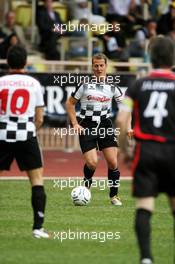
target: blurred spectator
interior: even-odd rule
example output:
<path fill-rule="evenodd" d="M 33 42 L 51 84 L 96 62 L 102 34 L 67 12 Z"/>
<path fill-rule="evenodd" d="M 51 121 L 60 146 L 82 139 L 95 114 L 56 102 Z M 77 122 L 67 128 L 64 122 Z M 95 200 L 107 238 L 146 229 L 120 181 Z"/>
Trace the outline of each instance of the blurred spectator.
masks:
<path fill-rule="evenodd" d="M 135 15 L 132 13 L 135 9 L 136 5 L 135 0 L 109 0 L 109 8 L 108 13 L 106 17 L 109 22 L 113 21 L 114 20 L 118 21 L 120 23 L 125 25 L 125 28 L 126 34 L 130 34 L 132 30 L 132 28 L 135 23 Z"/>
<path fill-rule="evenodd" d="M 172 1 L 173 3 L 173 0 L 160 0 L 160 3 L 158 9 L 160 15 L 167 14 L 169 11 L 170 5 Z"/>
<path fill-rule="evenodd" d="M 147 21 L 145 27 L 144 27 L 140 29 L 136 32 L 134 40 L 131 41 L 129 48 L 129 53 L 131 57 L 143 57 L 144 59 L 145 53 L 146 46 L 151 37 L 153 37 L 157 35 L 156 28 L 157 30 L 157 23 L 155 20 L 151 19 Z"/>
<path fill-rule="evenodd" d="M 102 10 L 101 9 L 100 4 L 108 4 L 109 1 L 107 0 L 92 0 L 92 13 L 97 15 L 101 15 L 102 14 Z"/>
<path fill-rule="evenodd" d="M 149 10 L 150 8 L 150 13 L 152 18 L 156 18 L 158 14 L 158 8 L 160 4 L 160 1 L 162 0 L 153 0 L 151 1 L 150 2 L 150 6 Z"/>
<path fill-rule="evenodd" d="M 104 42 L 105 53 L 108 58 L 112 60 L 127 61 L 128 59 L 128 54 L 126 50 L 126 42 L 125 35 L 121 26 L 119 31 L 116 31 L 116 30 L 118 23 L 117 21 L 112 21 L 112 31 L 109 31 L 105 33 L 102 37 Z"/>
<path fill-rule="evenodd" d="M 106 19 L 102 16 L 98 15 L 94 15 L 90 9 L 88 5 L 88 0 L 73 0 L 72 2 L 67 5 L 69 6 L 72 19 L 79 19 L 77 20 L 84 18 L 88 19 L 89 23 L 92 24 L 100 24 L 104 22 L 105 20 Z"/>
<path fill-rule="evenodd" d="M 159 20 L 158 23 L 158 25 L 157 30 L 158 34 L 161 34 L 165 35 L 173 29 L 173 20 L 175 17 L 175 2 L 171 2 L 173 3 L 170 3 L 170 8 L 168 13 L 162 15 Z"/>
<path fill-rule="evenodd" d="M 107 20 L 110 22 L 115 19 L 116 20 L 120 22 L 126 22 L 131 21 L 131 23 L 134 19 L 134 18 L 131 14 L 132 10 L 134 10 L 135 6 L 135 0 L 109 0 L 109 8 L 107 16 Z"/>
<path fill-rule="evenodd" d="M 5 59 L 7 58 L 7 54 L 8 50 L 11 46 L 16 45 L 18 42 L 19 44 L 19 42 L 15 34 L 13 32 L 12 34 L 8 36 L 4 35 L 4 34 L 1 30 L 0 32 L 0 40 L 1 38 L 0 47 L 0 57 L 1 59 Z"/>
<path fill-rule="evenodd" d="M 60 55 L 57 49 L 57 42 L 58 38 L 62 35 L 62 32 L 58 32 L 58 29 L 55 33 L 54 30 L 54 24 L 61 25 L 62 23 L 61 19 L 58 13 L 53 10 L 53 1 L 51 0 L 45 0 L 44 2 L 44 6 L 38 9 L 37 12 L 37 23 L 41 40 L 40 43 L 39 47 L 41 52 L 45 53 L 45 58 L 49 60 L 58 60 L 60 59 Z"/>
<path fill-rule="evenodd" d="M 139 10 L 140 18 L 142 17 L 142 20 L 147 20 L 151 18 L 156 18 L 158 14 L 159 10 L 158 12 L 158 8 L 160 4 L 160 1 L 162 0 L 136 0 L 137 10 L 138 12 Z M 138 22 L 137 23 L 138 25 Z"/>
<path fill-rule="evenodd" d="M 101 9 L 99 5 L 102 4 L 108 4 L 109 0 L 91 0 L 92 4 L 92 12 L 90 12 L 96 15 L 101 15 L 102 11 L 101 13 Z M 75 2 L 87 2 L 86 6 L 88 6 L 88 1 L 78 1 L 74 0 L 76 1 L 66 0 L 62 0 L 62 2 L 69 5 L 70 7 L 71 3 L 69 2 L 72 2 L 72 6 L 75 5 Z"/>
<path fill-rule="evenodd" d="M 15 24 L 16 16 L 14 11 L 8 11 L 5 17 L 5 23 L 2 27 L 1 29 L 2 31 L 9 40 L 10 42 L 10 36 L 12 36 L 13 38 L 12 42 L 13 40 L 14 42 L 14 36 L 16 36 L 18 42 L 28 50 L 30 49 L 30 45 L 28 41 L 27 43 L 23 29 L 20 25 Z"/>
<path fill-rule="evenodd" d="M 150 11 L 150 5 L 151 1 L 149 0 L 136 0 L 136 7 L 134 11 L 134 13 L 136 20 L 136 25 L 141 25 L 143 26 L 145 21 L 151 18 L 151 15 L 149 11 Z M 154 1 L 156 0 L 152 0 L 152 4 L 153 2 Z"/>
<path fill-rule="evenodd" d="M 93 14 L 99 15 L 100 12 L 99 7 L 99 0 L 92 0 L 92 10 Z"/>

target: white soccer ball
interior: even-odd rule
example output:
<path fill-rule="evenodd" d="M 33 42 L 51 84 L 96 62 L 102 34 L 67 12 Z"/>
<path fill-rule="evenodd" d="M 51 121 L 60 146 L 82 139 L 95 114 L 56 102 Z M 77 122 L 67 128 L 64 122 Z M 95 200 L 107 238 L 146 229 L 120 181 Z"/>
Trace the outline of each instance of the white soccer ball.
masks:
<path fill-rule="evenodd" d="M 82 186 L 77 186 L 79 187 L 75 187 L 72 191 L 71 194 L 71 198 L 75 206 L 76 205 L 83 206 L 83 205 L 87 205 L 90 201 L 91 197 L 91 193 L 86 187 Z"/>

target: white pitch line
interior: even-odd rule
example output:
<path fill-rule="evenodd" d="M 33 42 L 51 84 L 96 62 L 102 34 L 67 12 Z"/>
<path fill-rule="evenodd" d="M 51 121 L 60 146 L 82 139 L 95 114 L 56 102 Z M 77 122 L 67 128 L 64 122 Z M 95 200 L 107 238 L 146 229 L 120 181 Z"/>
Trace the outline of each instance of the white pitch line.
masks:
<path fill-rule="evenodd" d="M 83 180 L 82 176 L 77 177 L 79 176 L 65 177 L 51 177 L 48 176 L 44 177 L 44 180 L 70 180 L 68 179 L 75 180 L 79 180 L 79 182 L 82 178 Z M 0 181 L 3 180 L 28 180 L 28 177 L 26 176 L 0 176 Z M 119 178 L 122 180 L 132 180 L 132 178 L 133 177 L 129 176 L 124 177 L 126 176 Z M 104 177 L 93 177 L 94 180 L 105 180 L 108 178 Z"/>

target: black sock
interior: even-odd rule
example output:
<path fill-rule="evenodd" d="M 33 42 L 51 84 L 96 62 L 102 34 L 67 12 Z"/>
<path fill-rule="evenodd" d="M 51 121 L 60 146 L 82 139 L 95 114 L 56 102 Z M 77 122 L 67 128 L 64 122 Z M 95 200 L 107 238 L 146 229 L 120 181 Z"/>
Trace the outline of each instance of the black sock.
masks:
<path fill-rule="evenodd" d="M 34 216 L 34 220 L 33 229 L 38 229 L 42 228 L 42 227 L 44 220 L 44 214 L 46 202 L 46 195 L 44 190 L 44 186 L 33 186 L 32 189 L 32 204 Z"/>
<path fill-rule="evenodd" d="M 120 173 L 118 169 L 118 168 L 113 170 L 109 169 L 108 170 L 108 184 L 110 187 L 111 185 L 110 190 L 109 196 L 112 197 L 118 194 L 118 190 L 120 177 Z"/>
<path fill-rule="evenodd" d="M 85 163 L 84 168 L 84 176 L 85 186 L 89 188 L 91 187 L 92 181 L 92 177 L 95 171 L 95 170 L 90 169 Z"/>
<path fill-rule="evenodd" d="M 141 209 L 137 209 L 136 214 L 135 225 L 135 229 L 138 241 L 140 251 L 141 259 L 146 258 L 152 259 L 151 252 L 150 237 L 151 233 L 150 220 L 152 213 L 149 211 L 145 209 L 143 209 L 139 208 Z"/>

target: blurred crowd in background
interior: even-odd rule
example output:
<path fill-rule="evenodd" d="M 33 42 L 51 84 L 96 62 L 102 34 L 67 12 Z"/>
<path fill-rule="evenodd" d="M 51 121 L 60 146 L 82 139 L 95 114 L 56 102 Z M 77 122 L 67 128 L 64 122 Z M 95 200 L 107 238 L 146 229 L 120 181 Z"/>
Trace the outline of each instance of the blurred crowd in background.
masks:
<path fill-rule="evenodd" d="M 0 58 L 5 59 L 7 54 L 8 48 L 14 44 L 19 43 L 27 48 L 29 54 L 33 54 L 38 56 L 47 60 L 54 60 L 87 59 L 89 40 L 92 44 L 91 55 L 101 52 L 104 52 L 111 61 L 127 61 L 132 57 L 139 58 L 144 62 L 149 61 L 147 50 L 149 40 L 156 35 L 161 34 L 169 36 L 175 42 L 175 1 L 163 0 L 94 0 L 90 1 L 86 0 L 70 0 L 54 1 L 52 0 L 36 1 L 34 11 L 32 1 L 19 1 L 11 0 L 5 15 L 0 28 Z M 74 25 L 106 25 L 105 31 L 95 30 L 91 30 L 79 31 L 77 26 L 74 31 L 70 30 L 62 31 L 60 25 L 66 25 L 69 21 Z M 36 29 L 34 39 L 31 38 L 32 30 Z M 30 27 L 34 18 L 35 28 Z M 64 56 L 62 59 L 61 53 L 64 48 Z M 111 30 L 106 26 L 112 25 Z M 35 10 L 35 17 L 32 16 Z M 115 29 L 120 27 L 120 31 Z"/>

